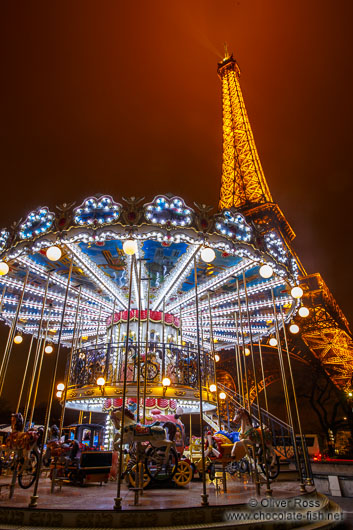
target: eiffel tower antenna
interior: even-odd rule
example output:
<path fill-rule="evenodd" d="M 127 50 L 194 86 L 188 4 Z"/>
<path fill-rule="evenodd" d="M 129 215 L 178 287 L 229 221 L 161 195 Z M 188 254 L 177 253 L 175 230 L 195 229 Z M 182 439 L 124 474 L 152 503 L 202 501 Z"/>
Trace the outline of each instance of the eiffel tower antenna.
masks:
<path fill-rule="evenodd" d="M 225 43 L 225 58 L 218 65 L 218 74 L 222 83 L 223 123 L 223 159 L 221 189 L 220 194 L 219 209 L 229 208 L 233 205 L 237 208 L 246 208 L 273 201 L 267 184 L 257 151 L 241 90 L 239 81 L 240 69 L 232 54 L 230 56 Z"/>

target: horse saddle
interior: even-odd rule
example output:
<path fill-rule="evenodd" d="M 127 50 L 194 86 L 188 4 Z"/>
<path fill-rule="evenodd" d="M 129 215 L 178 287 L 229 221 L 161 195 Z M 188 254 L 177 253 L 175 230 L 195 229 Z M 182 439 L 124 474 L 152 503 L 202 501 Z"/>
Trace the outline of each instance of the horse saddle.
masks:
<path fill-rule="evenodd" d="M 145 425 L 137 424 L 133 426 L 133 431 L 135 436 L 151 436 L 164 433 L 164 429 L 160 426 L 156 425 Z"/>

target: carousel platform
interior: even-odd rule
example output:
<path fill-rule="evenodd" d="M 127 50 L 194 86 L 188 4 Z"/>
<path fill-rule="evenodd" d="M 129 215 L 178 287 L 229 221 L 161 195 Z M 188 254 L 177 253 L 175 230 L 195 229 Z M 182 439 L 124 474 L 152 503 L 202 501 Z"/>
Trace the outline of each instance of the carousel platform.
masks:
<path fill-rule="evenodd" d="M 184 529 L 238 528 L 294 528 L 333 528 L 343 521 L 340 508 L 312 488 L 307 488 L 307 493 L 299 494 L 299 484 L 291 482 L 276 482 L 272 484 L 273 497 L 265 497 L 265 487 L 261 488 L 261 496 L 256 496 L 255 487 L 246 479 L 229 480 L 227 484 L 227 492 L 212 482 L 207 485 L 209 507 L 201 506 L 202 482 L 192 482 L 185 488 L 178 487 L 146 489 L 140 499 L 138 506 L 134 506 L 134 492 L 123 485 L 122 490 L 122 511 L 114 511 L 114 499 L 116 495 L 116 483 L 112 482 L 101 486 L 90 484 L 84 487 L 75 487 L 65 483 L 61 489 L 57 487 L 55 493 L 50 494 L 51 482 L 47 478 L 40 482 L 38 507 L 34 509 L 27 508 L 32 490 L 23 490 L 16 488 L 12 499 L 8 498 L 8 487 L 1 487 L 0 510 L 0 530 L 20 529 L 63 528 L 133 528 L 146 529 L 154 528 L 174 530 Z M 288 516 L 289 512 L 293 514 L 292 518 Z"/>

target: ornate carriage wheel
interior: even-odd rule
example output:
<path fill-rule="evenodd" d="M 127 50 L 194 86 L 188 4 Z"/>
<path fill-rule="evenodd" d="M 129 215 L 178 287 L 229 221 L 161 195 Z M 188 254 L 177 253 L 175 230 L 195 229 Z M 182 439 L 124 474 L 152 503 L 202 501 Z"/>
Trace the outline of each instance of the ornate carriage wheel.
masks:
<path fill-rule="evenodd" d="M 179 486 L 184 486 L 188 484 L 191 480 L 193 475 L 193 471 L 190 464 L 184 460 L 180 460 L 173 478 L 174 482 Z"/>
<path fill-rule="evenodd" d="M 19 472 L 18 477 L 18 481 L 21 488 L 26 489 L 32 486 L 35 480 L 38 464 L 38 456 L 35 451 L 31 451 L 28 459 L 22 465 Z"/>
<path fill-rule="evenodd" d="M 158 365 L 155 364 L 150 361 L 147 361 L 146 376 L 147 381 L 153 381 L 158 374 L 159 370 L 158 369 Z M 143 379 L 144 379 L 145 375 L 145 363 L 143 363 L 140 368 L 140 372 Z"/>
<path fill-rule="evenodd" d="M 276 455 L 276 457 L 275 462 L 273 466 L 271 466 L 272 458 L 272 456 L 269 451 L 267 447 L 266 447 L 265 451 L 268 471 L 268 478 L 272 480 L 274 480 L 279 475 L 280 469 L 280 463 L 278 455 Z M 260 447 L 257 453 L 258 460 L 263 474 L 266 476 L 266 468 L 263 456 L 263 452 L 262 447 Z"/>
<path fill-rule="evenodd" d="M 136 480 L 137 464 L 135 464 L 132 468 L 128 475 L 129 480 L 130 484 L 134 487 L 136 487 Z M 142 464 L 144 468 L 143 471 L 143 483 L 142 488 L 144 489 L 147 487 L 151 480 L 151 478 L 147 472 L 145 466 Z"/>
<path fill-rule="evenodd" d="M 178 458 L 177 453 L 173 447 L 170 448 L 168 460 L 165 462 L 166 445 L 161 447 L 151 447 L 146 451 L 145 468 L 151 479 L 158 481 L 166 481 L 172 479 L 177 469 L 178 463 Z"/>

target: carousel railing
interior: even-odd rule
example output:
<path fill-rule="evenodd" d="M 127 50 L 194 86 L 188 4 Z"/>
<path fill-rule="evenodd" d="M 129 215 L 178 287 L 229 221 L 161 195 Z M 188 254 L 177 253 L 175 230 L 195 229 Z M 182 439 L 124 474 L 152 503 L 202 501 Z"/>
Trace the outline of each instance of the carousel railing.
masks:
<path fill-rule="evenodd" d="M 260 407 L 263 425 L 264 424 L 272 431 L 273 445 L 278 453 L 284 458 L 292 462 L 297 466 L 297 462 L 295 456 L 295 447 L 297 452 L 299 464 L 301 468 L 303 478 L 312 478 L 312 474 L 309 455 L 305 435 L 303 435 L 303 440 L 300 435 L 294 433 L 290 425 L 261 407 Z M 244 406 L 242 397 L 233 390 L 218 382 L 219 389 L 225 392 L 228 400 L 230 400 L 236 408 Z M 250 407 L 252 418 L 260 425 L 259 416 L 259 411 L 257 405 L 253 404 Z M 305 468 L 308 467 L 309 476 Z M 306 453 L 304 457 L 304 452 Z"/>
<path fill-rule="evenodd" d="M 188 343 L 184 344 L 164 343 L 151 341 L 147 343 L 143 342 L 139 344 L 135 342 L 129 342 L 126 371 L 128 383 L 137 383 L 138 375 L 138 352 L 140 347 L 140 382 L 146 378 L 148 383 L 161 384 L 164 377 L 169 377 L 172 386 L 184 386 L 194 388 L 198 388 L 198 375 L 197 348 L 193 345 Z M 79 348 L 73 352 L 72 363 L 70 373 L 69 386 L 76 386 L 95 385 L 98 377 L 103 376 L 108 384 L 122 384 L 124 380 L 125 366 L 125 341 L 117 343 L 102 343 Z M 201 351 L 201 378 L 203 387 L 207 387 L 214 382 L 214 367 L 212 354 L 207 351 Z"/>

